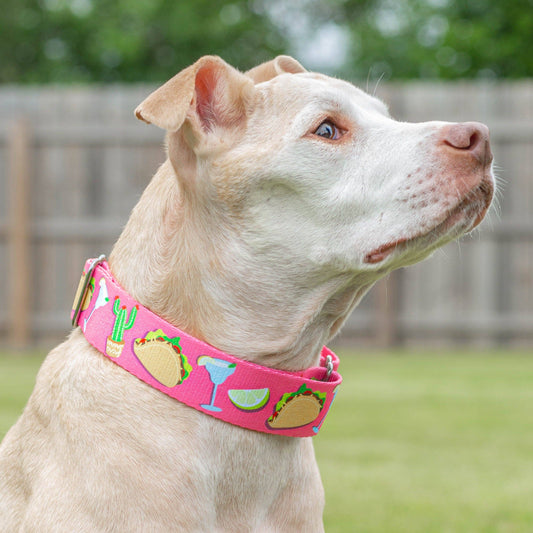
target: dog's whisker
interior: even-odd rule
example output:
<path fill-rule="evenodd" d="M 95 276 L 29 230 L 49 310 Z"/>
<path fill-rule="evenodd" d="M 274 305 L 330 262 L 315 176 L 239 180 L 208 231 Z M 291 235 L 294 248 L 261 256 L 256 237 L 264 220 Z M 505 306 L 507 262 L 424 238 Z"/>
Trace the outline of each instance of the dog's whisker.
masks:
<path fill-rule="evenodd" d="M 385 71 L 383 71 L 381 75 L 375 84 L 374 90 L 372 94 L 374 96 L 376 96 L 377 91 L 380 83 L 384 77 L 385 75 Z"/>

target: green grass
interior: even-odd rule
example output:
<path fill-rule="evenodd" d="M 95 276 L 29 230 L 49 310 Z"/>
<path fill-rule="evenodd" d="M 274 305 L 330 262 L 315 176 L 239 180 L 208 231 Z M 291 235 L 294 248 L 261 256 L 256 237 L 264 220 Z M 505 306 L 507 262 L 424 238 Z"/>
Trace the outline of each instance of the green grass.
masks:
<path fill-rule="evenodd" d="M 507 354 L 475 355 L 466 353 L 433 355 L 381 354 L 365 357 L 352 357 L 340 351 L 344 383 L 320 434 L 315 438 L 316 450 L 326 492 L 326 532 L 387 533 L 530 533 L 533 528 L 533 358 L 514 353 Z M 0 355 L 0 437 L 20 414 L 32 388 L 42 356 L 19 357 Z"/>
<path fill-rule="evenodd" d="M 381 356 L 362 358 L 341 357 L 341 370 L 344 376 L 344 383 L 321 433 L 315 441 L 327 497 L 325 517 L 328 532 L 430 533 L 435 532 L 466 533 L 533 532 L 533 358 L 512 354 L 477 356 L 466 354 L 439 356 Z"/>
<path fill-rule="evenodd" d="M 34 386 L 36 374 L 43 359 L 43 354 L 12 354 L 0 353 L 0 440 L 11 426 L 21 414 L 24 407 Z"/>

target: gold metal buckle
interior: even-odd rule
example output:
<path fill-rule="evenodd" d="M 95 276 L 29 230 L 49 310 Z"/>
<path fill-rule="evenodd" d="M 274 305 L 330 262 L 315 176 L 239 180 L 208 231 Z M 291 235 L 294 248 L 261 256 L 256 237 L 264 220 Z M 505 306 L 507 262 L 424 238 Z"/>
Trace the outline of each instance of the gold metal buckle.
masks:
<path fill-rule="evenodd" d="M 81 279 L 78 290 L 79 295 L 78 299 L 73 308 L 74 314 L 72 320 L 72 326 L 77 326 L 80 313 L 81 313 L 81 308 L 86 297 L 90 281 L 92 274 L 97 266 L 106 260 L 106 256 L 102 254 L 92 262 L 84 278 Z"/>

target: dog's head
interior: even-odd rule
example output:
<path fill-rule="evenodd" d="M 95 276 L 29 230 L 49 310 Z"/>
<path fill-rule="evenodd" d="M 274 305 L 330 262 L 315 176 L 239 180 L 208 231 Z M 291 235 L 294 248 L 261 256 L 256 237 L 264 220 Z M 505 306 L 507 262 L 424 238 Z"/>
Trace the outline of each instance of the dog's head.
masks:
<path fill-rule="evenodd" d="M 306 71 L 295 59 L 283 56 L 243 74 L 216 57 L 204 57 L 151 94 L 136 110 L 137 117 L 168 130 L 169 155 L 184 188 L 201 204 L 230 212 L 240 220 L 249 245 L 297 259 L 307 258 L 312 263 L 350 271 L 383 271 L 420 260 L 437 247 L 471 230 L 481 222 L 491 202 L 494 189 L 488 131 L 484 125 L 476 123 L 453 124 L 438 122 L 412 124 L 393 121 L 382 102 L 346 82 Z"/>
<path fill-rule="evenodd" d="M 250 282 L 271 291 L 299 285 L 303 291 L 342 277 L 345 284 L 354 283 L 367 287 L 388 271 L 420 260 L 445 243 L 473 229 L 482 221 L 492 200 L 494 189 L 488 131 L 482 124 L 431 122 L 412 124 L 392 120 L 384 103 L 346 82 L 306 71 L 294 58 L 282 56 L 242 74 L 217 57 L 204 57 L 151 94 L 135 111 L 138 118 L 166 129 L 169 157 L 180 182 L 184 201 L 193 217 L 196 212 L 203 227 L 217 230 L 219 259 L 238 275 L 253 277 Z"/>

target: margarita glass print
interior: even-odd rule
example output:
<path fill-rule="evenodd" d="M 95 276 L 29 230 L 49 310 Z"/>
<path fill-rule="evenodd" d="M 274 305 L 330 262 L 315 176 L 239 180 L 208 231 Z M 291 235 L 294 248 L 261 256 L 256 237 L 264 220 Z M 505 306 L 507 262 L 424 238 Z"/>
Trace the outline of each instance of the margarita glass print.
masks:
<path fill-rule="evenodd" d="M 216 412 L 222 411 L 222 409 L 214 405 L 218 385 L 223 384 L 228 377 L 233 374 L 236 368 L 236 363 L 230 363 L 222 359 L 215 358 L 208 356 L 200 356 L 197 361 L 198 366 L 204 366 L 209 374 L 211 381 L 214 385 L 210 404 L 201 404 L 201 407 L 209 411 Z"/>

